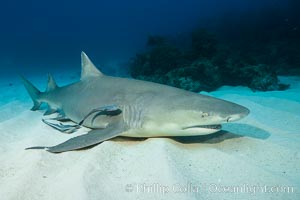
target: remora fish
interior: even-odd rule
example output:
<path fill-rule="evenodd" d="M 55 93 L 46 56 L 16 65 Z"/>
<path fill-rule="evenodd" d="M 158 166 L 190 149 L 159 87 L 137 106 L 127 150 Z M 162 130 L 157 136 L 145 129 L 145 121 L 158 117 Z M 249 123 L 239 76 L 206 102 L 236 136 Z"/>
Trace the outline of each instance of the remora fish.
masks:
<path fill-rule="evenodd" d="M 45 92 L 41 92 L 27 80 L 23 77 L 21 77 L 26 88 L 35 105 L 30 109 L 34 111 L 39 109 L 42 103 L 48 104 L 48 109 L 45 114 L 46 115 L 58 112 L 59 116 L 51 120 L 58 120 L 59 123 L 52 123 L 48 120 L 42 120 L 47 124 L 60 131 L 70 133 L 75 131 L 82 126 L 92 129 L 87 134 L 75 137 L 55 146 L 49 147 L 32 147 L 27 149 L 45 149 L 50 152 L 57 153 L 79 149 L 97 144 L 117 136 L 140 137 L 183 136 L 205 135 L 219 131 L 222 123 L 232 122 L 240 119 L 248 115 L 249 109 L 231 102 L 199 94 L 168 86 L 155 83 L 132 79 L 113 77 L 105 75 L 97 69 L 84 52 L 81 55 L 82 61 L 82 69 L 80 81 L 63 87 L 58 87 L 53 78 L 49 74 L 48 86 Z M 76 125 L 66 125 L 61 123 L 68 120 L 73 121 Z"/>

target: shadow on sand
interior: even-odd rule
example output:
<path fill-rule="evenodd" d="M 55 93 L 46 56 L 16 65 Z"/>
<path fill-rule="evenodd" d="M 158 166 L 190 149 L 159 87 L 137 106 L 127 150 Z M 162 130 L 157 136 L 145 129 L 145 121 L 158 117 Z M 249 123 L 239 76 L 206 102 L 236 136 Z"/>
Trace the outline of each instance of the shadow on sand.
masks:
<path fill-rule="evenodd" d="M 176 141 L 184 144 L 195 143 L 208 143 L 212 144 L 215 143 L 219 143 L 226 140 L 235 139 L 233 138 L 247 137 L 265 140 L 266 139 L 271 135 L 269 132 L 260 128 L 246 124 L 243 124 L 235 123 L 233 124 L 223 125 L 223 130 L 220 131 L 213 134 L 199 136 L 179 137 L 171 137 Z"/>

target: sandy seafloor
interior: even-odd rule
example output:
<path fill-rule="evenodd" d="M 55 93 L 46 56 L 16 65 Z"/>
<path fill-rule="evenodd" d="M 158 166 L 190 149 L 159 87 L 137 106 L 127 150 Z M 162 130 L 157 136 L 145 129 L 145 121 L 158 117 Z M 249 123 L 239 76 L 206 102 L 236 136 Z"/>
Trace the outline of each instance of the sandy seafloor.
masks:
<path fill-rule="evenodd" d="M 291 88 L 285 91 L 261 92 L 253 92 L 249 89 L 244 87 L 223 87 L 212 93 L 206 94 L 235 102 L 245 106 L 251 110 L 251 114 L 246 118 L 235 123 L 225 124 L 222 132 L 203 137 L 165 138 L 154 138 L 143 140 L 137 140 L 118 138 L 105 142 L 90 149 L 56 154 L 52 154 L 43 150 L 23 150 L 27 147 L 39 145 L 51 146 L 62 142 L 75 135 L 65 135 L 44 124 L 41 120 L 43 116 L 43 111 L 34 112 L 29 110 L 32 104 L 30 99 L 18 78 L 2 77 L 0 83 L 0 200 L 50 200 L 54 199 L 58 200 L 141 199 L 292 199 L 300 199 L 300 77 L 280 77 L 282 82 L 291 84 Z M 55 76 L 60 85 L 74 82 L 74 77 L 67 73 Z M 46 77 L 39 75 L 27 77 L 41 89 L 45 87 Z M 78 134 L 83 133 L 89 129 L 81 129 Z"/>

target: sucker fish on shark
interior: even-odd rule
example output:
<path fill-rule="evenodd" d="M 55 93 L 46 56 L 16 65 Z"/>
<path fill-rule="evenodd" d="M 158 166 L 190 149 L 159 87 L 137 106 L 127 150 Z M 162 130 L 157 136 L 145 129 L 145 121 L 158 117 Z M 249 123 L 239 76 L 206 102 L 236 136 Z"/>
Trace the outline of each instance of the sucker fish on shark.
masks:
<path fill-rule="evenodd" d="M 132 79 L 114 77 L 105 75 L 97 69 L 84 52 L 81 53 L 82 65 L 81 76 L 80 81 L 60 88 L 50 74 L 48 78 L 48 85 L 45 92 L 41 92 L 32 84 L 28 80 L 21 76 L 24 85 L 34 103 L 33 111 L 40 109 L 41 103 L 45 103 L 49 106 L 44 115 L 49 115 L 54 113 L 58 113 L 57 117 L 50 120 L 42 119 L 46 124 L 62 132 L 69 133 L 76 132 L 79 128 L 83 126 L 91 129 L 88 133 L 75 137 L 55 146 L 47 147 L 40 146 L 27 148 L 28 149 L 44 149 L 50 152 L 55 153 L 76 150 L 98 144 L 104 141 L 118 136 L 135 137 L 159 137 L 186 136 L 205 135 L 214 133 L 221 130 L 221 124 L 238 120 L 248 115 L 249 110 L 242 106 L 228 101 L 187 91 L 173 87 L 156 83 Z M 73 122 L 73 125 L 67 124 L 63 124 L 68 121 Z M 54 120 L 56 123 L 49 122 Z"/>

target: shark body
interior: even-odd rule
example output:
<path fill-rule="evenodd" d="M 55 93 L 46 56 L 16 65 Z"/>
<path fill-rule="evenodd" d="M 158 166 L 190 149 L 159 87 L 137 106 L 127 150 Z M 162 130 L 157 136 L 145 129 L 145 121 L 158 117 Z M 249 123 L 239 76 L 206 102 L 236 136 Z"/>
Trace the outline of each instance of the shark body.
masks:
<path fill-rule="evenodd" d="M 97 144 L 117 136 L 138 137 L 186 136 L 203 135 L 214 133 L 221 129 L 221 124 L 238 120 L 248 115 L 249 110 L 243 106 L 223 100 L 199 94 L 168 86 L 139 80 L 107 76 L 98 70 L 86 55 L 82 51 L 82 69 L 80 81 L 63 87 L 58 87 L 53 78 L 49 75 L 48 86 L 45 92 L 41 92 L 30 83 L 29 81 L 22 77 L 23 82 L 34 103 L 32 110 L 39 110 L 41 103 L 48 103 L 48 109 L 44 115 L 48 115 L 58 112 L 60 116 L 54 119 L 58 121 L 64 121 L 69 120 L 75 123 L 74 127 L 61 124 L 55 124 L 45 121 L 44 122 L 53 127 L 64 132 L 73 132 L 82 125 L 92 130 L 86 134 L 72 138 L 58 145 L 51 147 L 32 147 L 27 149 L 45 149 L 50 152 L 57 153 L 79 149 Z"/>

